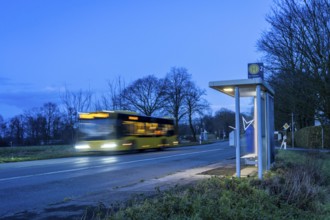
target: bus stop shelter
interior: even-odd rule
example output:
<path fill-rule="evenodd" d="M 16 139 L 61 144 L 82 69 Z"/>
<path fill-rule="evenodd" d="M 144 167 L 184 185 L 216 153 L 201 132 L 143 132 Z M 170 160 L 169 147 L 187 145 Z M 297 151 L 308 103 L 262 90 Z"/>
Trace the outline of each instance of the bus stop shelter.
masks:
<path fill-rule="evenodd" d="M 241 171 L 241 144 L 240 113 L 240 97 L 253 97 L 254 101 L 254 138 L 253 147 L 257 157 L 258 178 L 261 179 L 265 170 L 269 170 L 271 164 L 274 160 L 274 94 L 274 90 L 265 82 L 260 78 L 253 78 L 251 79 L 232 80 L 224 81 L 213 81 L 209 82 L 209 87 L 230 96 L 235 98 L 235 135 L 236 157 L 236 171 L 237 177 L 240 177 Z"/>

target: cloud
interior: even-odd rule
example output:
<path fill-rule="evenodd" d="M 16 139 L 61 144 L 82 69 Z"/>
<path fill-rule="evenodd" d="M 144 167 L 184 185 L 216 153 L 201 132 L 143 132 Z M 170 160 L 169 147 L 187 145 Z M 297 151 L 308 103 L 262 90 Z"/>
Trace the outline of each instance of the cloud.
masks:
<path fill-rule="evenodd" d="M 46 92 L 58 92 L 56 93 L 61 92 L 65 91 L 65 87 L 50 86 L 47 86 L 42 89 L 42 90 Z"/>
<path fill-rule="evenodd" d="M 7 90 L 9 88 L 12 90 L 16 88 L 23 87 L 28 87 L 32 85 L 28 83 L 17 82 L 12 80 L 12 79 L 4 77 L 0 77 L 0 82 L 1 88 L 0 86 L 0 91 L 3 90 Z"/>
<path fill-rule="evenodd" d="M 0 95 L 0 103 L 10 105 L 22 108 L 34 107 L 38 107 L 43 104 L 47 102 L 57 102 L 58 100 L 58 96 L 59 96 L 57 92 L 45 92 L 39 91 L 41 92 L 35 91 L 27 91 L 23 92 L 9 92 L 5 93 L 1 92 Z"/>
<path fill-rule="evenodd" d="M 5 85 L 11 80 L 9 78 L 3 77 L 0 76 L 0 81 L 1 85 Z"/>
<path fill-rule="evenodd" d="M 31 109 L 35 107 L 40 107 L 47 102 L 51 102 L 59 104 L 60 100 L 59 95 L 59 88 L 52 86 L 41 88 L 34 87 L 32 84 L 24 83 L 20 83 L 14 82 L 10 79 L 1 77 L 0 82 L 2 85 L 0 89 L 0 115 L 3 115 L 5 117 L 12 117 L 25 111 Z"/>

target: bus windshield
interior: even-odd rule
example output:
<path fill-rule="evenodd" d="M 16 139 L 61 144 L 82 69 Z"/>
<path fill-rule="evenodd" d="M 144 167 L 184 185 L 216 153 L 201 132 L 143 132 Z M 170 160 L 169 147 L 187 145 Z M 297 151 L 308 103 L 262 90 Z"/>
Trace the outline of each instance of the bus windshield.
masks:
<path fill-rule="evenodd" d="M 114 119 L 99 119 L 95 120 L 80 120 L 78 132 L 78 139 L 83 140 L 105 140 L 112 139 L 116 138 L 116 131 L 115 127 L 116 124 Z"/>

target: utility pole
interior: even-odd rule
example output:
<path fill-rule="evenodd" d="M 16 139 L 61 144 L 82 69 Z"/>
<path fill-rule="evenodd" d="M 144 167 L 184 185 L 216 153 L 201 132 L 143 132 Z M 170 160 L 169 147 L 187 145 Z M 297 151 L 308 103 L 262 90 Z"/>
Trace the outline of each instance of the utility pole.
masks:
<path fill-rule="evenodd" d="M 294 114 L 292 111 L 291 116 L 291 128 L 292 142 L 291 140 L 292 144 L 292 148 L 294 148 Z"/>
<path fill-rule="evenodd" d="M 324 131 L 323 124 L 321 124 L 321 131 L 322 145 L 322 149 L 324 149 Z"/>

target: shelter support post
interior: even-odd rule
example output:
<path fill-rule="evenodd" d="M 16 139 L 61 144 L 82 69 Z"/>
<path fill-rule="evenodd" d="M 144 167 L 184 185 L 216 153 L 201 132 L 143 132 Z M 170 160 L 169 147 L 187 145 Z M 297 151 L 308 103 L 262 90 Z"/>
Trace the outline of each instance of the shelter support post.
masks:
<path fill-rule="evenodd" d="M 235 89 L 235 135 L 236 133 L 235 137 L 236 155 L 236 174 L 239 179 L 241 175 L 240 160 L 240 116 L 240 100 L 239 87 L 236 86 Z"/>
<path fill-rule="evenodd" d="M 256 95 L 257 101 L 256 99 L 257 109 L 257 149 L 258 167 L 258 178 L 261 179 L 262 179 L 263 168 L 262 148 L 263 148 L 262 143 L 262 116 L 261 95 L 261 90 L 260 85 L 257 85 L 256 88 Z"/>

